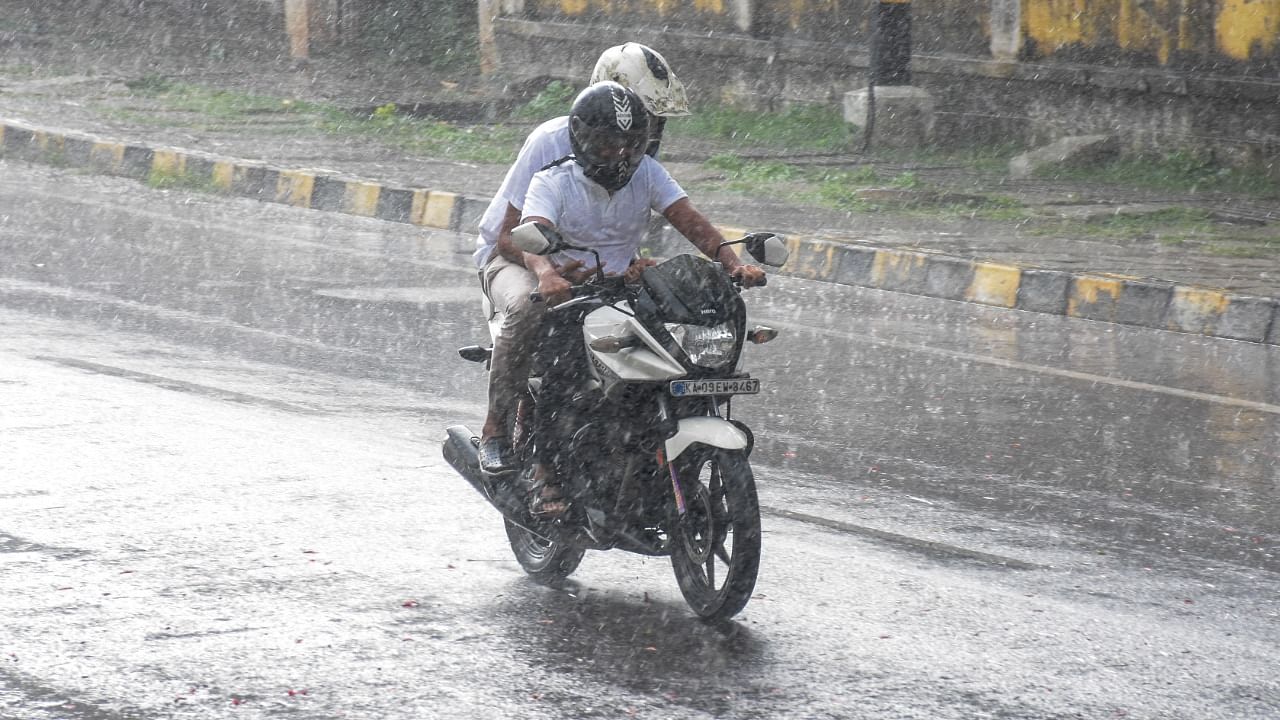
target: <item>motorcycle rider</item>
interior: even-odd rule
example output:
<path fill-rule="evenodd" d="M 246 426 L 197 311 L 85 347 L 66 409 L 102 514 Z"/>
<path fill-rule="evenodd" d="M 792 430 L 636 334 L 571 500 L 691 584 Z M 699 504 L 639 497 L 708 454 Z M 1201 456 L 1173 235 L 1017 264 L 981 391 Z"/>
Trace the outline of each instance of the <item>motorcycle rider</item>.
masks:
<path fill-rule="evenodd" d="M 607 81 L 592 85 L 577 96 L 570 112 L 569 131 L 572 154 L 534 175 L 525 197 L 521 222 L 536 222 L 558 230 L 569 242 L 597 250 L 605 273 L 625 275 L 629 280 L 638 279 L 642 269 L 653 261 L 636 260 L 636 252 L 646 231 L 651 210 L 660 211 L 672 226 L 707 256 L 720 261 L 726 270 L 748 287 L 761 284 L 765 272 L 757 266 L 742 263 L 731 248 L 719 248 L 724 238 L 693 205 L 686 194 L 659 162 L 647 154 L 650 119 L 638 94 L 615 82 Z M 553 433 L 545 432 L 563 399 L 556 396 L 571 384 L 564 377 L 578 370 L 568 363 L 558 369 L 550 367 L 543 377 L 543 391 L 534 420 L 539 436 L 530 510 L 535 516 L 561 515 L 568 507 L 555 478 Z M 522 254 L 523 265 L 537 277 L 537 289 L 549 307 L 569 299 L 572 283 L 550 257 Z M 589 253 L 565 251 L 566 266 L 595 260 Z M 499 239 L 499 250 L 504 257 L 517 250 L 506 235 Z M 532 316 L 521 321 L 540 324 L 541 316 Z"/>
<path fill-rule="evenodd" d="M 539 323 L 525 317 L 539 315 L 545 307 L 529 304 L 528 296 L 538 286 L 537 278 L 525 268 L 523 255 L 509 244 L 509 234 L 519 221 L 529 181 L 538 170 L 572 153 L 568 115 L 542 123 L 528 137 L 481 220 L 477 248 L 473 258 L 480 273 L 481 285 L 495 312 L 504 314 L 502 326 L 494 343 L 488 390 L 488 409 L 481 435 L 479 458 L 482 469 L 494 475 L 515 469 L 505 423 L 519 396 L 527 374 L 527 353 L 519 350 L 528 346 Z M 656 158 L 666 117 L 689 115 L 685 89 L 662 56 L 650 48 L 635 42 L 609 48 L 600 55 L 591 77 L 592 84 L 609 79 L 633 90 L 639 97 L 649 121 L 648 153 Z M 575 280 L 583 276 L 581 260 L 561 266 L 561 272 Z"/>

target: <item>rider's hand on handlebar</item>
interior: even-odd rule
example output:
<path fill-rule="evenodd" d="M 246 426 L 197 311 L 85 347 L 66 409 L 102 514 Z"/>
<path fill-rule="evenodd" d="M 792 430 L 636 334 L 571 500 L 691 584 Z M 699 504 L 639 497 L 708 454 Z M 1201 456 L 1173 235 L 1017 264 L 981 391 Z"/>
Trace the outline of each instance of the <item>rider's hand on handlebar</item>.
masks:
<path fill-rule="evenodd" d="M 654 260 L 649 258 L 636 258 L 623 273 L 624 282 L 628 284 L 634 284 L 639 282 L 641 278 L 643 270 L 647 267 L 652 267 L 658 263 Z"/>
<path fill-rule="evenodd" d="M 589 280 L 594 277 L 597 271 L 597 267 L 586 268 L 585 264 L 582 260 L 572 259 L 557 268 L 559 275 L 571 284 L 580 284 Z"/>
<path fill-rule="evenodd" d="M 558 272 L 550 272 L 545 274 L 540 274 L 538 280 L 538 292 L 549 306 L 554 306 L 572 299 L 572 283 Z"/>
<path fill-rule="evenodd" d="M 744 287 L 755 287 L 764 285 L 767 281 L 766 273 L 763 269 L 755 265 L 744 264 L 739 266 L 730 272 L 731 276 L 739 280 Z"/>

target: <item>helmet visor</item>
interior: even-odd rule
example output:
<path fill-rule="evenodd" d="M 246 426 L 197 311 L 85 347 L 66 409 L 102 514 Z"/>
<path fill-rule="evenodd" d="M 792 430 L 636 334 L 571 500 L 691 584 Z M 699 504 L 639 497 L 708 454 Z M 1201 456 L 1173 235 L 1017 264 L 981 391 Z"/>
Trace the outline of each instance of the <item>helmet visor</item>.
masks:
<path fill-rule="evenodd" d="M 612 128 L 595 128 L 580 126 L 576 134 L 583 163 L 587 167 L 613 167 L 624 162 L 633 168 L 639 164 L 650 142 L 646 126 L 638 131 L 622 131 Z"/>

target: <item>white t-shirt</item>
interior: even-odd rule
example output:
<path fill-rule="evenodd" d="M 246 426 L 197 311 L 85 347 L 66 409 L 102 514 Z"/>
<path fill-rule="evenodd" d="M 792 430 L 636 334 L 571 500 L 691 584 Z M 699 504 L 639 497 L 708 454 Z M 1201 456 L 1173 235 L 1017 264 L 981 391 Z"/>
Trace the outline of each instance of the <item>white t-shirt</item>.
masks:
<path fill-rule="evenodd" d="M 523 210 L 525 196 L 533 175 L 547 165 L 572 153 L 568 125 L 568 116 L 562 116 L 543 123 L 529 134 L 515 161 L 509 169 L 498 192 L 486 209 L 479 225 L 479 234 L 473 259 L 477 268 L 483 268 L 494 253 L 502 224 L 508 205 Z"/>
<path fill-rule="evenodd" d="M 580 166 L 571 160 L 535 174 L 525 194 L 522 217 L 539 216 L 551 221 L 569 242 L 594 249 L 599 253 L 606 273 L 621 273 L 628 267 L 646 233 L 651 210 L 662 212 L 687 195 L 658 161 L 645 155 L 628 184 L 611 195 L 601 186 L 584 175 Z M 596 263 L 590 253 L 570 251 L 564 254 L 582 260 L 589 267 Z"/>

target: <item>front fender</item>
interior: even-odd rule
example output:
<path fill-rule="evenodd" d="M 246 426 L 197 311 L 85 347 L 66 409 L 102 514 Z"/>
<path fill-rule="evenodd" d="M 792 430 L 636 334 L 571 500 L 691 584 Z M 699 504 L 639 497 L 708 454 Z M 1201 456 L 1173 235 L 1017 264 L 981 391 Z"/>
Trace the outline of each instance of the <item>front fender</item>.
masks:
<path fill-rule="evenodd" d="M 745 449 L 751 444 L 746 433 L 730 421 L 717 417 L 701 416 L 679 419 L 677 432 L 670 438 L 666 440 L 665 447 L 668 462 L 673 461 L 692 444 L 699 443 L 714 447 L 731 450 Z"/>

